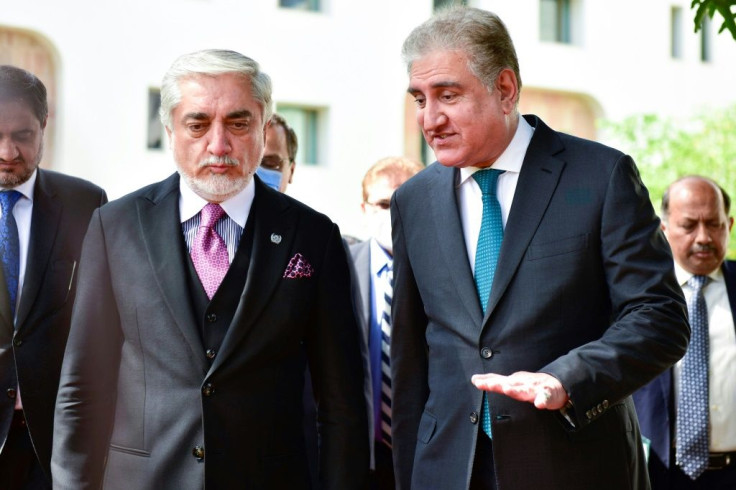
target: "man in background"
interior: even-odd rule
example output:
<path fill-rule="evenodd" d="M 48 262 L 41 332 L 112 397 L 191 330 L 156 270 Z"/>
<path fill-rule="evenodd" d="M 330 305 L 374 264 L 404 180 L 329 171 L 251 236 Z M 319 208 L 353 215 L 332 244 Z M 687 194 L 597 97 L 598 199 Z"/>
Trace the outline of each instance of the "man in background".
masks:
<path fill-rule="evenodd" d="M 163 181 L 144 188 L 111 203 L 93 215 L 81 260 L 80 287 L 57 398 L 52 465 L 54 489 L 193 489 L 212 488 L 307 489 L 311 487 L 303 430 L 302 404 L 305 364 L 309 364 L 317 402 L 320 437 L 320 478 L 323 490 L 363 489 L 367 479 L 369 458 L 362 393 L 359 337 L 351 303 L 349 267 L 337 226 L 323 215 L 263 184 L 254 174 L 263 157 L 265 133 L 272 110 L 271 81 L 254 60 L 233 51 L 207 50 L 178 57 L 163 78 L 161 113 L 178 171 Z"/>
<path fill-rule="evenodd" d="M 394 258 L 394 286 L 391 361 L 393 389 L 392 435 L 397 484 L 401 490 L 433 488 L 452 489 L 639 490 L 649 486 L 632 393 L 669 367 L 684 354 L 689 334 L 684 301 L 673 271 L 672 256 L 633 160 L 615 149 L 554 131 L 536 116 L 518 114 L 521 81 L 518 58 L 506 27 L 494 13 L 462 7 L 442 11 L 413 31 L 403 45 L 410 78 L 408 91 L 416 103 L 418 122 L 438 161 L 403 185 L 394 195 L 391 204 Z"/>
<path fill-rule="evenodd" d="M 648 463 L 653 490 L 723 490 L 736 488 L 736 343 L 735 319 L 736 307 L 736 262 L 724 260 L 734 219 L 730 216 L 730 199 L 727 193 L 711 179 L 699 176 L 686 176 L 669 185 L 662 199 L 662 227 L 672 249 L 677 279 L 683 290 L 687 301 L 692 334 L 686 355 L 681 361 L 634 394 L 634 398 L 643 436 L 651 442 Z"/>
<path fill-rule="evenodd" d="M 423 169 L 422 165 L 410 159 L 402 157 L 390 157 L 379 160 L 368 170 L 362 182 L 363 201 L 361 207 L 370 235 L 368 240 L 351 245 L 350 250 L 354 266 L 354 302 L 362 331 L 364 351 L 365 395 L 368 406 L 369 436 L 371 450 L 371 488 L 375 490 L 393 490 L 395 485 L 391 446 L 391 386 L 389 352 L 391 331 L 390 312 L 392 293 L 392 245 L 391 238 L 390 201 L 393 194 L 403 183 Z"/>
<path fill-rule="evenodd" d="M 267 128 L 264 155 L 260 165 L 256 172 L 265 184 L 281 192 L 285 192 L 292 179 L 295 167 L 295 159 L 298 147 L 297 137 L 295 132 L 281 115 L 274 113 Z"/>
<path fill-rule="evenodd" d="M 43 138 L 48 119 L 47 93 L 44 84 L 33 74 L 16 66 L 4 65 L 0 67 L 0 248 L 2 263 L 0 270 L 0 414 L 0 488 L 12 490 L 51 489 L 50 465 L 54 408 L 61 366 L 77 284 L 76 275 L 82 242 L 93 210 L 106 202 L 105 191 L 87 181 L 38 168 L 43 152 Z"/>

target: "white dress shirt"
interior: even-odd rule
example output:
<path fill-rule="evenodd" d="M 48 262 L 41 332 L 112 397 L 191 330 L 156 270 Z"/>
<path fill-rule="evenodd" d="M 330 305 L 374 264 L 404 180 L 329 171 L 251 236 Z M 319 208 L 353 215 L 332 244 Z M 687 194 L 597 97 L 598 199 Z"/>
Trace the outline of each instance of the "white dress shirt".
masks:
<path fill-rule="evenodd" d="M 725 452 L 736 451 L 736 378 L 736 332 L 723 274 L 720 268 L 708 275 L 712 279 L 703 290 L 708 312 L 709 346 L 709 395 L 710 417 L 710 452 Z M 693 291 L 686 282 L 693 276 L 675 263 L 676 276 L 688 300 Z M 679 381 L 681 374 L 682 360 L 675 365 L 673 378 L 676 400 L 679 395 Z"/>
<path fill-rule="evenodd" d="M 501 208 L 503 225 L 505 229 L 524 158 L 535 129 L 521 116 L 517 129 L 509 145 L 490 168 L 506 171 L 498 177 L 497 196 Z M 472 176 L 475 172 L 483 169 L 476 167 L 464 167 L 458 172 L 459 180 L 456 184 L 456 194 L 470 266 L 474 274 L 476 248 L 482 219 L 482 193 L 480 187 Z"/>

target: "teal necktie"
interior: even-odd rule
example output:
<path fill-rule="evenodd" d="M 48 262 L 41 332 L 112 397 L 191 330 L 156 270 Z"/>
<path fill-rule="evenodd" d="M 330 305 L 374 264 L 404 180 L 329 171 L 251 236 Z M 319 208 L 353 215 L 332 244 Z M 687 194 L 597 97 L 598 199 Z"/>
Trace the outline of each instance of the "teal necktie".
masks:
<path fill-rule="evenodd" d="M 474 172 L 473 176 L 482 191 L 483 212 L 480 231 L 477 244 L 475 259 L 475 282 L 483 312 L 485 315 L 504 234 L 501 209 L 496 194 L 498 177 L 503 171 L 492 169 Z M 481 419 L 484 432 L 491 438 L 491 428 L 490 411 L 487 397 L 484 391 Z"/>

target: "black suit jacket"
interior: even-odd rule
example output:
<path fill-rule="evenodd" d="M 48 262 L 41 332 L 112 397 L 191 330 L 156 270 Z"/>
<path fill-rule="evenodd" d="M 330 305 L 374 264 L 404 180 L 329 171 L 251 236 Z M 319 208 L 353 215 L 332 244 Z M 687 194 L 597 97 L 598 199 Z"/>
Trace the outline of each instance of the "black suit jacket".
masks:
<path fill-rule="evenodd" d="M 77 284 L 76 275 L 82 242 L 93 210 L 108 201 L 102 189 L 86 181 L 39 168 L 34 189 L 30 237 L 24 283 L 15 326 L 11 316 L 7 289 L 0 288 L 0 406 L 0 448 L 5 442 L 14 412 L 16 387 L 20 386 L 25 417 L 37 457 L 50 480 L 50 461 L 54 406 L 63 356 Z M 0 285 L 5 282 L 0 268 Z"/>
<path fill-rule="evenodd" d="M 367 478 L 368 456 L 361 385 L 355 381 L 362 379 L 357 332 L 349 295 L 350 287 L 346 256 L 337 226 L 324 216 L 255 180 L 254 233 L 249 271 L 235 314 L 213 363 L 209 365 L 188 297 L 185 264 L 187 257 L 178 214 L 178 174 L 107 205 L 94 215 L 83 248 L 79 288 L 57 401 L 52 469 L 55 488 L 158 489 L 214 488 L 305 489 L 310 487 L 302 426 L 302 398 L 305 362 L 308 358 L 318 407 L 321 440 L 320 469 L 324 489 L 361 488 Z M 298 254 L 313 267 L 310 277 L 285 278 L 288 263 Z"/>
<path fill-rule="evenodd" d="M 669 471 L 674 463 L 671 452 L 672 442 L 676 424 L 673 376 L 672 369 L 668 369 L 634 394 L 633 396 L 641 428 L 642 435 L 650 440 L 650 450 L 648 463 L 653 490 L 669 488 Z M 736 261 L 727 261 L 722 264 L 722 268 L 732 314 L 736 324 Z"/>
<path fill-rule="evenodd" d="M 394 282 L 392 350 L 393 400 L 393 449 L 399 489 L 447 488 L 457 490 L 469 487 L 483 394 L 469 382 L 474 373 L 546 372 L 561 380 L 575 408 L 570 412 L 574 428 L 557 412 L 542 410 L 499 394 L 489 394 L 496 475 L 499 489 L 644 489 L 648 484 L 636 416 L 630 394 L 680 359 L 685 351 L 689 334 L 684 300 L 674 277 L 671 254 L 631 157 L 599 144 L 553 131 L 535 116 L 525 116 L 535 130 L 524 159 L 508 220 L 486 315 L 482 313 L 466 251 L 455 192 L 456 170 L 435 164 L 406 182 L 394 195 L 392 205 L 394 253 Z"/>

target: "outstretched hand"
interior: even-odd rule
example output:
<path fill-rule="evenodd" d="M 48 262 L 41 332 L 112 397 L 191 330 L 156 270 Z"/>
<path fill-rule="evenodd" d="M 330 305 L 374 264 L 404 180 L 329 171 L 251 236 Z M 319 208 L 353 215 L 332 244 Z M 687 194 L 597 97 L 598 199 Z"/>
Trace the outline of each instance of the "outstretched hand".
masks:
<path fill-rule="evenodd" d="M 472 375 L 471 382 L 481 390 L 503 394 L 515 400 L 533 403 L 537 409 L 558 410 L 568 402 L 568 394 L 558 379 L 548 374 L 542 373 L 536 373 L 520 371 L 507 376 L 492 373 Z"/>

